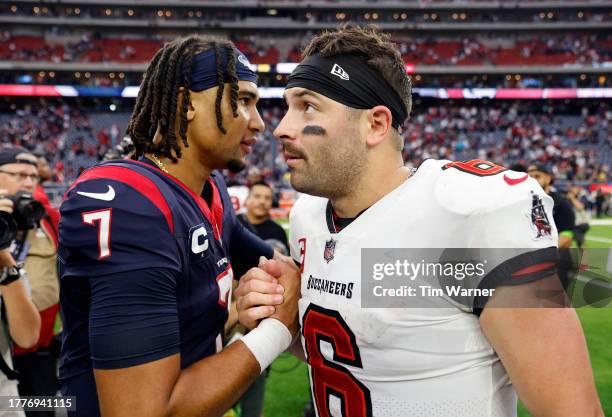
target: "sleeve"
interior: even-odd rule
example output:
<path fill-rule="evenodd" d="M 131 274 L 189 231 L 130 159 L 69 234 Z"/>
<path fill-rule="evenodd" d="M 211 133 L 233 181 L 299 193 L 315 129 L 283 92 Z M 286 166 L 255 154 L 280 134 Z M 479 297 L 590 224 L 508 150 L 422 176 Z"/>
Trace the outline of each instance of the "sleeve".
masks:
<path fill-rule="evenodd" d="M 236 272 L 235 276 L 240 277 L 250 268 L 258 265 L 260 255 L 270 259 L 274 256 L 274 252 L 271 246 L 243 226 L 238 220 L 234 220 L 230 246 L 230 257 L 233 267 Z"/>
<path fill-rule="evenodd" d="M 229 254 L 235 274 L 233 275 L 238 278 L 250 268 L 258 265 L 260 255 L 268 258 L 272 258 L 274 254 L 272 247 L 256 235 L 250 231 L 239 221 L 231 203 L 224 180 L 218 172 L 214 172 L 212 175 L 214 181 L 218 188 L 224 208 L 224 225 L 224 229 L 229 226 Z"/>
<path fill-rule="evenodd" d="M 89 338 L 93 367 L 97 369 L 112 369 L 129 367 L 157 360 L 178 353 L 180 349 L 180 336 L 176 294 L 177 272 L 170 269 L 152 268 L 93 277 L 89 280 L 91 292 L 91 306 L 89 320 Z"/>
<path fill-rule="evenodd" d="M 62 275 L 75 276 L 98 276 L 146 268 L 166 268 L 180 272 L 182 263 L 178 243 L 174 235 L 172 205 L 152 183 L 144 176 L 137 189 L 123 182 L 102 178 L 81 182 L 69 190 L 61 207 L 61 218 L 59 227 L 60 243 L 59 254 Z"/>
<path fill-rule="evenodd" d="M 484 262 L 486 272 L 477 285 L 479 289 L 494 289 L 500 286 L 527 284 L 556 275 L 556 265 L 558 258 L 558 237 L 552 214 L 553 201 L 532 178 L 521 184 L 503 192 L 491 208 L 483 208 L 469 217 L 470 233 L 468 247 L 477 248 L 478 254 L 472 257 Z M 474 302 L 474 311 L 480 311 L 488 301 L 486 297 L 475 297 Z"/>

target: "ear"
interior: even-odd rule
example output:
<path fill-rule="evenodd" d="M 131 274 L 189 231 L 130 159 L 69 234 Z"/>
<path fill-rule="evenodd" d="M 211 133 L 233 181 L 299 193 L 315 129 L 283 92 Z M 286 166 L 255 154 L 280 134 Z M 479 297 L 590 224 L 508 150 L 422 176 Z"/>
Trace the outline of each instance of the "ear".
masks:
<path fill-rule="evenodd" d="M 195 117 L 196 111 L 193 105 L 191 94 L 190 95 L 188 107 L 186 114 L 186 118 L 188 122 L 191 122 Z"/>
<path fill-rule="evenodd" d="M 392 127 L 392 115 L 390 110 L 385 106 L 379 105 L 374 107 L 366 112 L 367 124 L 368 131 L 366 137 L 366 144 L 372 147 L 377 145 L 383 141 L 388 135 L 389 131 Z"/>
<path fill-rule="evenodd" d="M 192 102 L 194 93 L 190 91 L 190 95 L 188 107 L 187 111 L 186 116 L 188 122 L 192 121 L 195 117 L 195 109 Z M 184 87 L 180 87 L 179 90 L 177 100 L 177 113 L 178 115 L 178 111 L 181 107 L 181 105 L 183 98 Z"/>

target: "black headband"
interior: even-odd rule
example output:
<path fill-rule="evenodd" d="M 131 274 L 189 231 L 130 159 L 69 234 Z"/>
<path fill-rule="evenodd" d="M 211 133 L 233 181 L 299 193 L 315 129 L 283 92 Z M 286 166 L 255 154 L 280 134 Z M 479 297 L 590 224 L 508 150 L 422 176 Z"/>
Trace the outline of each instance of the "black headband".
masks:
<path fill-rule="evenodd" d="M 308 57 L 298 65 L 289 77 L 286 88 L 299 87 L 305 88 L 321 94 L 333 100 L 355 109 L 369 109 L 379 105 L 383 105 L 389 108 L 392 114 L 392 124 L 395 129 L 399 128 L 407 118 L 407 113 L 405 105 L 398 94 L 374 68 L 367 64 L 367 58 L 353 55 L 343 55 L 327 58 L 316 54 Z"/>

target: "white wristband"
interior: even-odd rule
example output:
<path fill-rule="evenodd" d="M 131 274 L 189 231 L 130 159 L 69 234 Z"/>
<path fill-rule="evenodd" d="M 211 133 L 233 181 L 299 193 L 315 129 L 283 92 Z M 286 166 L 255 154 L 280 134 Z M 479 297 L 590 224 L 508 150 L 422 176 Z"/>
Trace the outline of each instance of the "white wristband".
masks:
<path fill-rule="evenodd" d="M 272 318 L 266 318 L 259 323 L 258 327 L 247 333 L 241 340 L 249 349 L 259 363 L 262 372 L 283 352 L 289 347 L 293 339 L 289 330 L 283 323 L 276 319 Z"/>

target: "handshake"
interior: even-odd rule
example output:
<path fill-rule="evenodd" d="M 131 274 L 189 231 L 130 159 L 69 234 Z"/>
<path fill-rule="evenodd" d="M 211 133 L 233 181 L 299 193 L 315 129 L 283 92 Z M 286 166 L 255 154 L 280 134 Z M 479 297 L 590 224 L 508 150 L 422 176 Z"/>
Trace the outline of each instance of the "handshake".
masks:
<path fill-rule="evenodd" d="M 300 273 L 298 269 L 290 258 L 268 260 L 262 257 L 258 267 L 251 268 L 246 274 L 242 276 L 235 294 L 238 319 L 243 326 L 251 331 L 241 340 L 250 350 L 259 363 L 261 373 L 281 353 L 287 349 L 291 344 L 299 330 L 298 307 L 298 301 L 300 297 Z"/>
<path fill-rule="evenodd" d="M 256 328 L 261 320 L 268 318 L 276 319 L 286 326 L 293 337 L 297 332 L 299 327 L 298 320 L 298 301 L 300 297 L 300 272 L 291 259 L 285 256 L 282 260 L 276 259 L 268 260 L 261 256 L 259 266 L 252 268 L 241 278 L 235 294 L 239 322 L 249 330 Z"/>

